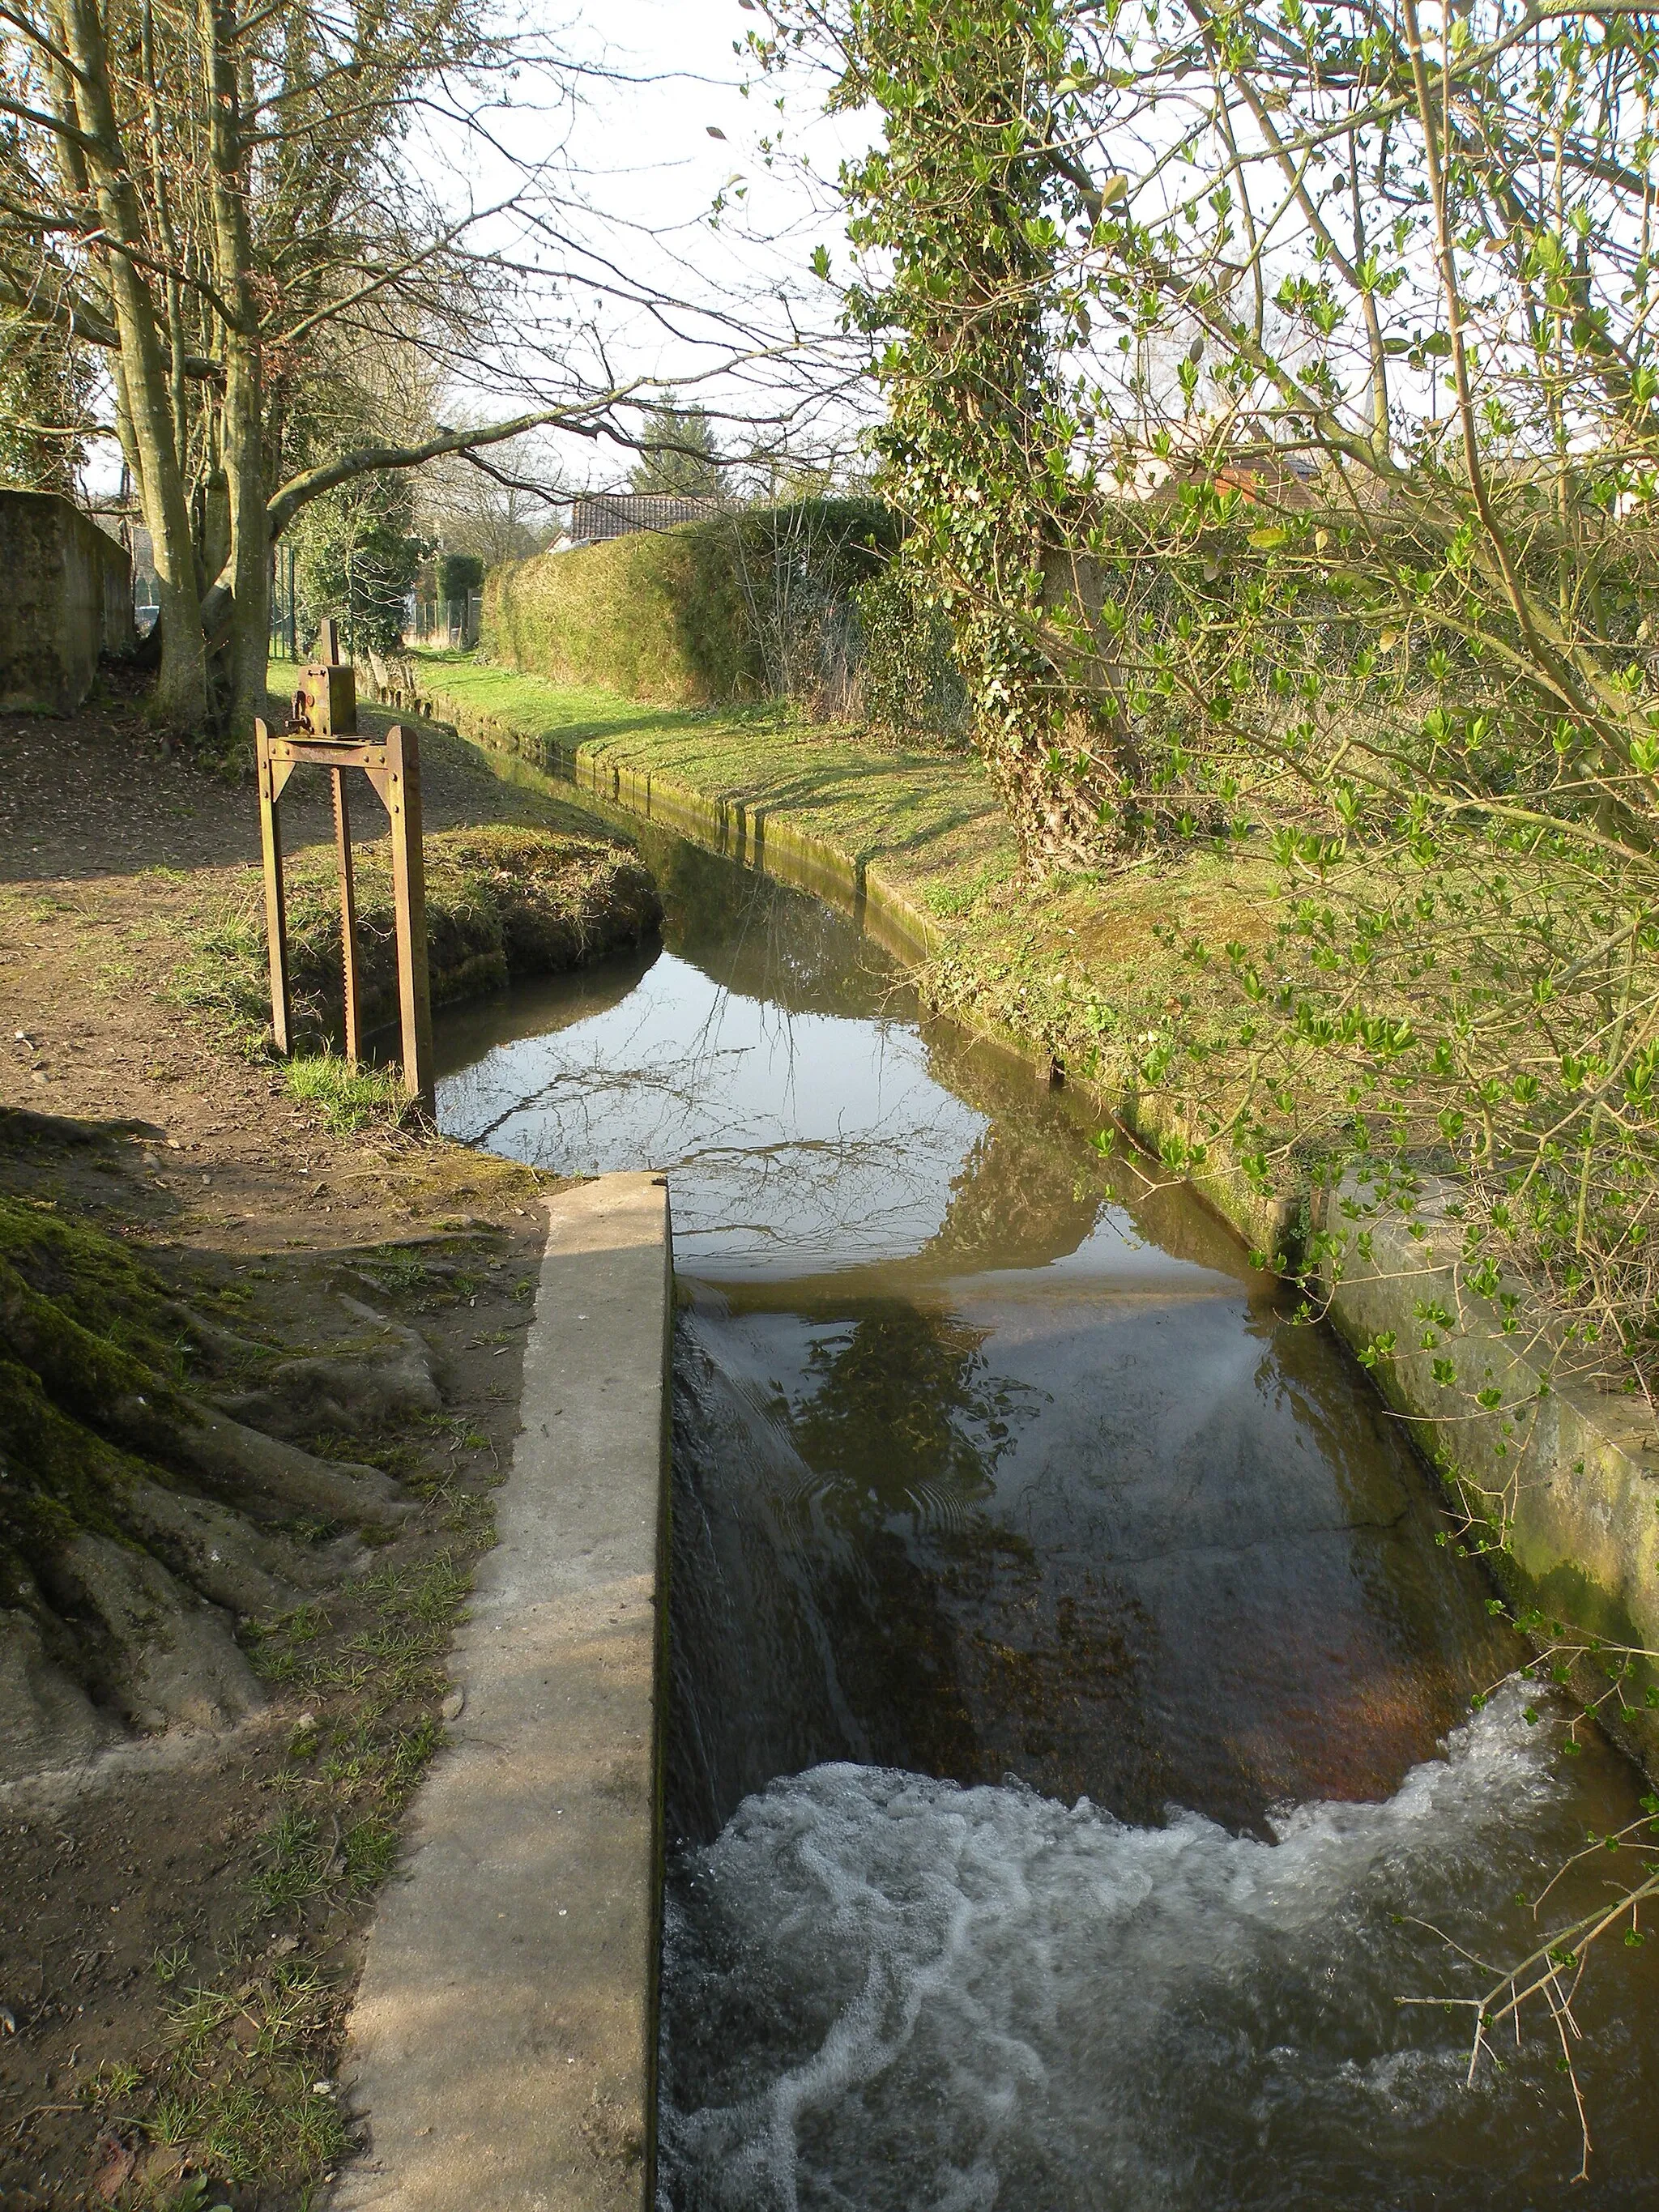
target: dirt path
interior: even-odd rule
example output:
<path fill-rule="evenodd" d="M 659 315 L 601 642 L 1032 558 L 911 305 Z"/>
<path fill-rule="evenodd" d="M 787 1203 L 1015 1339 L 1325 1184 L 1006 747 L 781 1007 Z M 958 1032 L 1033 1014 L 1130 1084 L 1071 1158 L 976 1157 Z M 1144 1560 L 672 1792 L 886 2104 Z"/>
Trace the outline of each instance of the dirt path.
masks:
<path fill-rule="evenodd" d="M 346 2142 L 333 2102 L 331 2063 L 374 1887 L 392 1859 L 397 1819 L 441 1729 L 444 1650 L 516 1431 L 520 1361 L 542 1234 L 538 1179 L 528 1171 L 384 1124 L 343 1135 L 287 1094 L 274 1066 L 221 1049 L 168 990 L 173 969 L 217 915 L 246 903 L 258 841 L 252 789 L 164 755 L 120 700 L 66 723 L 0 716 L 0 1193 L 122 1237 L 197 1304 L 244 1336 L 283 1352 L 325 1352 L 373 1325 L 417 1330 L 441 1389 L 441 1409 L 352 1449 L 393 1474 L 420 1509 L 350 1583 L 280 1620 L 239 1624 L 270 1703 L 235 1728 L 137 1739 L 77 1773 L 0 1787 L 0 2209 L 14 2212 L 82 2205 L 286 2207 L 306 2205 Z M 459 741 L 423 732 L 428 826 L 525 821 L 592 832 L 592 821 L 539 793 L 503 784 Z M 332 836 L 322 788 L 287 809 L 289 848 Z"/>
<path fill-rule="evenodd" d="M 155 1168 L 125 1179 L 120 1200 L 149 1231 L 215 1234 L 228 1251 L 364 1240 L 478 1200 L 490 1164 L 400 1140 L 331 1140 L 314 1114 L 287 1099 L 273 1066 L 206 1053 L 200 1028 L 167 994 L 171 969 L 215 919 L 257 902 L 258 825 L 251 781 L 232 781 L 166 754 L 123 702 L 67 720 L 0 715 L 0 1103 L 57 1115 L 120 1118 L 150 1124 Z M 423 730 L 423 782 L 428 829 L 526 822 L 592 835 L 594 818 L 537 791 L 500 781 L 474 749 L 440 731 Z M 333 841 L 325 781 L 310 771 L 283 799 L 284 838 L 289 853 Z M 354 829 L 360 840 L 384 833 L 379 810 L 361 804 Z M 106 1182 L 78 1179 L 76 1195 L 109 1196 Z M 365 712 L 366 726 L 382 726 L 390 717 Z"/>

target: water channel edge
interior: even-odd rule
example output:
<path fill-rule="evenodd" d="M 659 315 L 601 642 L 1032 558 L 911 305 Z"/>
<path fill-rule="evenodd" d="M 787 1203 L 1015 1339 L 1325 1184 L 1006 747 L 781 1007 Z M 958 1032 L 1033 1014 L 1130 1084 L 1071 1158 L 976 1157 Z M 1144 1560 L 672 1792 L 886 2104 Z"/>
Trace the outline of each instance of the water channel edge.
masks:
<path fill-rule="evenodd" d="M 1391 1334 L 1396 1356 L 1371 1367 L 1371 1379 L 1392 1409 L 1404 1418 L 1455 1509 L 1483 1498 L 1509 1500 L 1509 1551 L 1486 1551 L 1487 1570 L 1517 1611 L 1534 1606 L 1613 1643 L 1659 1650 L 1659 1472 L 1644 1407 L 1622 1405 L 1573 1380 L 1550 1382 L 1514 1336 L 1456 1299 L 1446 1237 L 1415 1240 L 1404 1219 L 1367 1211 L 1370 1256 L 1352 1252 L 1327 1296 L 1329 1323 L 1356 1352 Z M 627 814 L 684 835 L 736 863 L 826 899 L 908 968 L 927 960 L 943 941 L 939 925 L 894 887 L 874 863 L 762 807 L 712 794 L 611 758 L 607 739 L 568 747 L 444 700 L 457 733 L 487 750 L 513 753 Z M 1337 1220 L 1343 1200 L 1370 1208 L 1371 1194 L 1350 1188 L 1264 1200 L 1224 1146 L 1210 1139 L 1184 1179 L 1251 1249 L 1267 1255 L 1281 1275 L 1297 1271 L 1310 1235 Z M 1463 1309 L 1455 1336 L 1447 1340 L 1463 1384 L 1500 1388 L 1504 1403 L 1473 1417 L 1435 1382 L 1418 1309 L 1449 1293 Z M 1163 1097 L 1131 1091 L 1107 1097 L 1067 1078 L 1152 1155 L 1164 1138 L 1197 1139 Z M 1659 1782 L 1659 1714 L 1638 1710 L 1608 1731 Z M 957 1024 L 1048 1073 L 1049 1055 L 1005 1025 L 952 1012 Z"/>

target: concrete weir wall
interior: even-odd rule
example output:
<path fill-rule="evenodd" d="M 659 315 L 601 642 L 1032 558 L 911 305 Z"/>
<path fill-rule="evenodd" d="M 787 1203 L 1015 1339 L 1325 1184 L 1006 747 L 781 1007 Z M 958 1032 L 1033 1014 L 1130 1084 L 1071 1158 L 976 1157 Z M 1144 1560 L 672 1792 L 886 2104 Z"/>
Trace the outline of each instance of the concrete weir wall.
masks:
<path fill-rule="evenodd" d="M 665 1670 L 671 1237 L 666 1184 L 646 1173 L 608 1175 L 554 1198 L 524 1374 L 523 1426 L 498 1506 L 498 1544 L 485 1559 L 451 1662 L 459 1716 L 415 1802 L 406 1857 L 382 1897 L 350 2025 L 343 2090 L 368 2136 L 367 2153 L 340 2176 L 334 2212 L 649 2212 L 654 2197 L 654 2120 L 661 1861 L 661 1749 Z"/>

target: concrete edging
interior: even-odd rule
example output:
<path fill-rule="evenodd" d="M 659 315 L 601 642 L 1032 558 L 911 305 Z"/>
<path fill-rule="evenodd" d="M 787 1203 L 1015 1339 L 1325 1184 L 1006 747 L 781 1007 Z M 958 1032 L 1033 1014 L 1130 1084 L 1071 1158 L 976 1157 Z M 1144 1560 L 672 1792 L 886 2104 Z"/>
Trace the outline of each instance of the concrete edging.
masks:
<path fill-rule="evenodd" d="M 521 1431 L 497 1508 L 498 1541 L 484 1559 L 453 1653 L 450 1737 L 416 1796 L 402 1865 L 381 1897 L 349 2025 L 343 2090 L 368 2133 L 367 2153 L 343 2172 L 331 2201 L 337 2212 L 650 2212 L 653 2203 L 662 1856 L 662 1737 L 665 1712 L 672 1239 L 665 1179 L 641 1173 L 610 1175 L 555 1196 L 525 1362 Z"/>

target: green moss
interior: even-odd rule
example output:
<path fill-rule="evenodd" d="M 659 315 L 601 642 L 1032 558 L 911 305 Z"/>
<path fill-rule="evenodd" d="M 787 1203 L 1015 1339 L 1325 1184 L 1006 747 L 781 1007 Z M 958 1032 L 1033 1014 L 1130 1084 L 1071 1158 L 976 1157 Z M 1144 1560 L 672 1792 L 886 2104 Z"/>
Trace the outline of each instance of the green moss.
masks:
<path fill-rule="evenodd" d="M 0 1357 L 0 1557 L 20 1559 L 33 1576 L 48 1568 L 55 1553 L 82 1529 L 118 1535 L 121 1526 L 112 1503 L 147 1468 L 53 1405 L 35 1372 L 15 1361 Z"/>
<path fill-rule="evenodd" d="M 0 1194 L 0 1267 L 10 1270 L 33 1292 L 54 1302 L 75 1316 L 75 1326 L 125 1349 L 149 1369 L 164 1372 L 176 1369 L 179 1331 L 173 1296 L 165 1284 L 119 1241 L 54 1208 Z"/>
<path fill-rule="evenodd" d="M 155 1470 L 100 1432 L 100 1413 L 114 1401 L 140 1400 L 154 1415 L 158 1440 L 179 1407 L 179 1329 L 167 1287 L 118 1242 L 82 1224 L 0 1195 L 0 1327 L 7 1347 L 0 1364 L 0 1549 L 38 1572 L 78 1529 L 120 1534 L 119 1498 L 138 1475 L 165 1480 Z"/>

